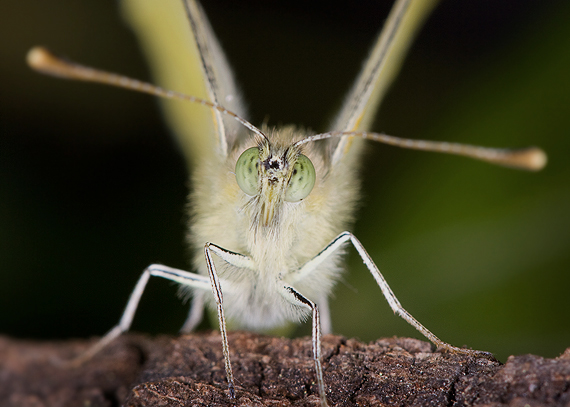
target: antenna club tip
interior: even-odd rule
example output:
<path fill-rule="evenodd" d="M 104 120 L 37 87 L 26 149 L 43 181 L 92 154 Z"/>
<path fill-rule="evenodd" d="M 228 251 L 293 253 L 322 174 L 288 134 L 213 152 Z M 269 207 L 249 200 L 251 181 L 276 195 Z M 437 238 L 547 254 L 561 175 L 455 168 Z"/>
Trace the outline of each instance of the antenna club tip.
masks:
<path fill-rule="evenodd" d="M 71 79 L 80 79 L 72 68 L 73 64 L 65 61 L 55 55 L 46 48 L 39 46 L 37 46 L 30 49 L 27 54 L 26 60 L 29 67 L 41 73 L 62 78 Z"/>
<path fill-rule="evenodd" d="M 527 151 L 528 168 L 532 171 L 539 171 L 543 169 L 546 165 L 548 161 L 547 154 L 541 149 L 537 147 L 530 147 Z"/>
<path fill-rule="evenodd" d="M 51 54 L 45 47 L 37 46 L 30 49 L 27 54 L 26 59 L 27 63 L 31 68 L 36 69 L 41 69 L 51 58 Z"/>

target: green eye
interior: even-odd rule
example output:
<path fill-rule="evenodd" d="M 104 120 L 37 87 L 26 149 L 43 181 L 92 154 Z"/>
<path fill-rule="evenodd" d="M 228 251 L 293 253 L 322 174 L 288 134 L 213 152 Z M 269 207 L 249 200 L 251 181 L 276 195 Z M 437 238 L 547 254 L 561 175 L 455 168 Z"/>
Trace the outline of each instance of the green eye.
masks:
<path fill-rule="evenodd" d="M 259 175 L 258 171 L 259 163 L 259 149 L 256 147 L 251 147 L 243 152 L 238 159 L 236 165 L 235 170 L 236 180 L 242 191 L 248 195 L 253 196 L 258 193 L 258 181 Z"/>
<path fill-rule="evenodd" d="M 297 202 L 307 197 L 313 189 L 315 183 L 316 175 L 314 167 L 311 161 L 305 155 L 299 155 L 298 159 L 293 168 L 293 173 L 289 182 L 288 188 L 285 195 L 285 200 L 289 202 Z"/>

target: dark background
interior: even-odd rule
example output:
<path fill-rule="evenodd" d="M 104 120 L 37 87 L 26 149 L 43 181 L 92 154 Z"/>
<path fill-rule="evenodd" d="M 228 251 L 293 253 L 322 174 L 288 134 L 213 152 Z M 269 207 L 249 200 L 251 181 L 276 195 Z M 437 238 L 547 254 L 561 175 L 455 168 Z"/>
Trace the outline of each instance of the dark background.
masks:
<path fill-rule="evenodd" d="M 549 153 L 549 166 L 540 173 L 520 172 L 463 159 L 373 145 L 363 167 L 364 196 L 355 231 L 406 308 L 438 336 L 451 343 L 494 352 L 502 361 L 510 354 L 533 353 L 554 358 L 570 345 L 570 77 L 570 2 L 536 1 L 443 0 L 418 39 L 400 76 L 383 105 L 374 129 L 398 136 L 508 147 L 539 145 Z M 161 120 L 156 99 L 124 91 L 48 78 L 30 71 L 23 61 L 28 48 L 40 43 L 83 63 L 149 80 L 149 75 L 132 33 L 122 22 L 115 1 L 56 1 L 4 0 L 0 6 L 0 333 L 20 338 L 62 338 L 100 336 L 116 323 L 141 271 L 152 261 L 187 269 L 184 204 L 188 186 L 184 163 Z M 392 3 L 379 1 L 344 2 L 224 1 L 208 1 L 205 8 L 242 85 L 255 125 L 268 117 L 271 124 L 298 123 L 321 131 L 353 81 Z M 334 332 L 367 340 L 385 336 L 420 336 L 392 313 L 358 256 L 351 251 L 345 284 L 339 284 L 332 300 Z M 133 329 L 154 333 L 176 333 L 186 314 L 171 283 L 154 279 L 145 294 Z"/>

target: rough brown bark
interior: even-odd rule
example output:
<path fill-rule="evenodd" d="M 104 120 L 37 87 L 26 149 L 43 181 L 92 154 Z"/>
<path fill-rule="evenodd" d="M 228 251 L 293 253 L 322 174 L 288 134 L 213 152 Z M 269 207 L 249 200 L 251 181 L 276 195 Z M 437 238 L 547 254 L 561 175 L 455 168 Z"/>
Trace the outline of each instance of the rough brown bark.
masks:
<path fill-rule="evenodd" d="M 132 334 L 124 335 L 92 359 L 79 367 L 70 367 L 61 363 L 86 349 L 90 343 L 84 341 L 44 342 L 23 341 L 0 337 L 0 406 L 223 406 L 231 405 L 228 395 L 219 334 L 213 333 L 153 338 Z M 325 377 L 330 404 L 341 406 L 465 406 L 478 405 L 501 406 L 540 406 L 547 405 L 570 406 L 570 348 L 558 358 L 550 359 L 529 355 L 510 357 L 504 366 L 494 361 L 432 351 L 430 343 L 408 338 L 383 339 L 367 344 L 337 336 L 324 336 L 323 341 Z M 229 336 L 237 387 L 237 406 L 306 406 L 319 405 L 309 338 L 285 339 L 234 331 Z"/>

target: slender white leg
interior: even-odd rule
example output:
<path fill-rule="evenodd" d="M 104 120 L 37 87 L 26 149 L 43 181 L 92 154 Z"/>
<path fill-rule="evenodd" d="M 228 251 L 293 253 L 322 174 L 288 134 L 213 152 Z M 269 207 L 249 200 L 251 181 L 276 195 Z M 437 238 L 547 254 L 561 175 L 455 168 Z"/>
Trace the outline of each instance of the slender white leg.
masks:
<path fill-rule="evenodd" d="M 73 365 L 89 359 L 122 333 L 128 330 L 131 325 L 140 300 L 150 276 L 155 276 L 165 278 L 179 283 L 188 286 L 199 289 L 207 290 L 211 287 L 207 277 L 177 269 L 162 265 L 154 264 L 148 267 L 142 274 L 137 283 L 130 297 L 119 323 L 106 334 L 94 345 L 83 354 L 72 361 Z"/>
<path fill-rule="evenodd" d="M 426 328 L 409 313 L 404 309 L 389 286 L 387 282 L 359 240 L 351 232 L 343 232 L 336 237 L 329 245 L 297 271 L 294 277 L 293 282 L 299 281 L 308 275 L 328 257 L 341 248 L 346 243 L 350 241 L 357 251 L 366 266 L 373 276 L 394 313 L 400 316 L 437 346 L 452 352 L 478 356 L 488 357 L 492 355 L 488 352 L 459 348 L 442 341 Z"/>
<path fill-rule="evenodd" d="M 184 333 L 188 333 L 193 331 L 201 322 L 203 318 L 205 303 L 204 299 L 205 291 L 195 291 L 192 295 L 192 299 L 190 307 L 189 314 L 186 320 L 180 330 L 180 332 Z"/>
<path fill-rule="evenodd" d="M 332 323 L 329 304 L 327 296 L 322 296 L 317 302 L 320 313 L 321 329 L 321 333 L 324 335 L 332 333 Z"/>
<path fill-rule="evenodd" d="M 223 295 L 221 286 L 212 257 L 212 252 L 228 263 L 238 267 L 253 269 L 255 266 L 250 257 L 229 251 L 211 243 L 206 243 L 204 250 L 207 265 L 211 282 L 212 290 L 216 299 L 219 323 L 221 335 L 225 366 L 229 388 L 231 398 L 235 398 L 235 384 L 231 364 L 227 334 L 226 324 L 223 307 Z M 307 308 L 312 311 L 312 343 L 315 368 L 321 403 L 321 407 L 327 407 L 326 393 L 322 368 L 321 343 L 321 326 L 319 310 L 316 304 L 311 301 L 290 286 L 284 286 L 283 296 L 290 302 L 295 305 Z M 324 304 L 327 305 L 326 298 Z"/>
<path fill-rule="evenodd" d="M 212 290 L 216 301 L 219 324 L 222 342 L 222 347 L 229 390 L 231 399 L 235 399 L 235 384 L 231 365 L 225 318 L 223 308 L 223 295 L 222 290 L 212 257 L 212 253 L 216 247 L 216 255 L 220 251 L 228 255 L 234 254 L 210 243 L 206 243 L 204 249 L 205 257 L 209 275 Z"/>
<path fill-rule="evenodd" d="M 216 301 L 219 324 L 222 342 L 222 347 L 227 378 L 230 395 L 231 399 L 235 399 L 235 384 L 231 365 L 228 342 L 226 324 L 223 307 L 223 295 L 221 286 L 212 257 L 212 252 L 226 262 L 236 267 L 254 269 L 255 266 L 253 260 L 249 257 L 238 253 L 232 252 L 212 243 L 206 243 L 204 247 L 205 258 L 210 280 L 210 285 Z M 231 289 L 231 287 L 226 287 L 226 289 Z"/>
<path fill-rule="evenodd" d="M 226 262 L 236 267 L 240 268 L 244 268 L 252 270 L 256 270 L 256 267 L 252 259 L 248 256 L 230 251 L 212 243 L 206 243 L 206 245 L 210 251 L 216 254 L 220 258 Z"/>
<path fill-rule="evenodd" d="M 312 339 L 313 357 L 315 365 L 315 369 L 321 404 L 321 407 L 327 407 L 326 389 L 323 376 L 321 345 L 321 335 L 322 337 L 320 316 L 318 306 L 300 293 L 290 286 L 284 286 L 284 297 L 293 304 L 296 305 L 311 309 L 312 313 Z"/>

